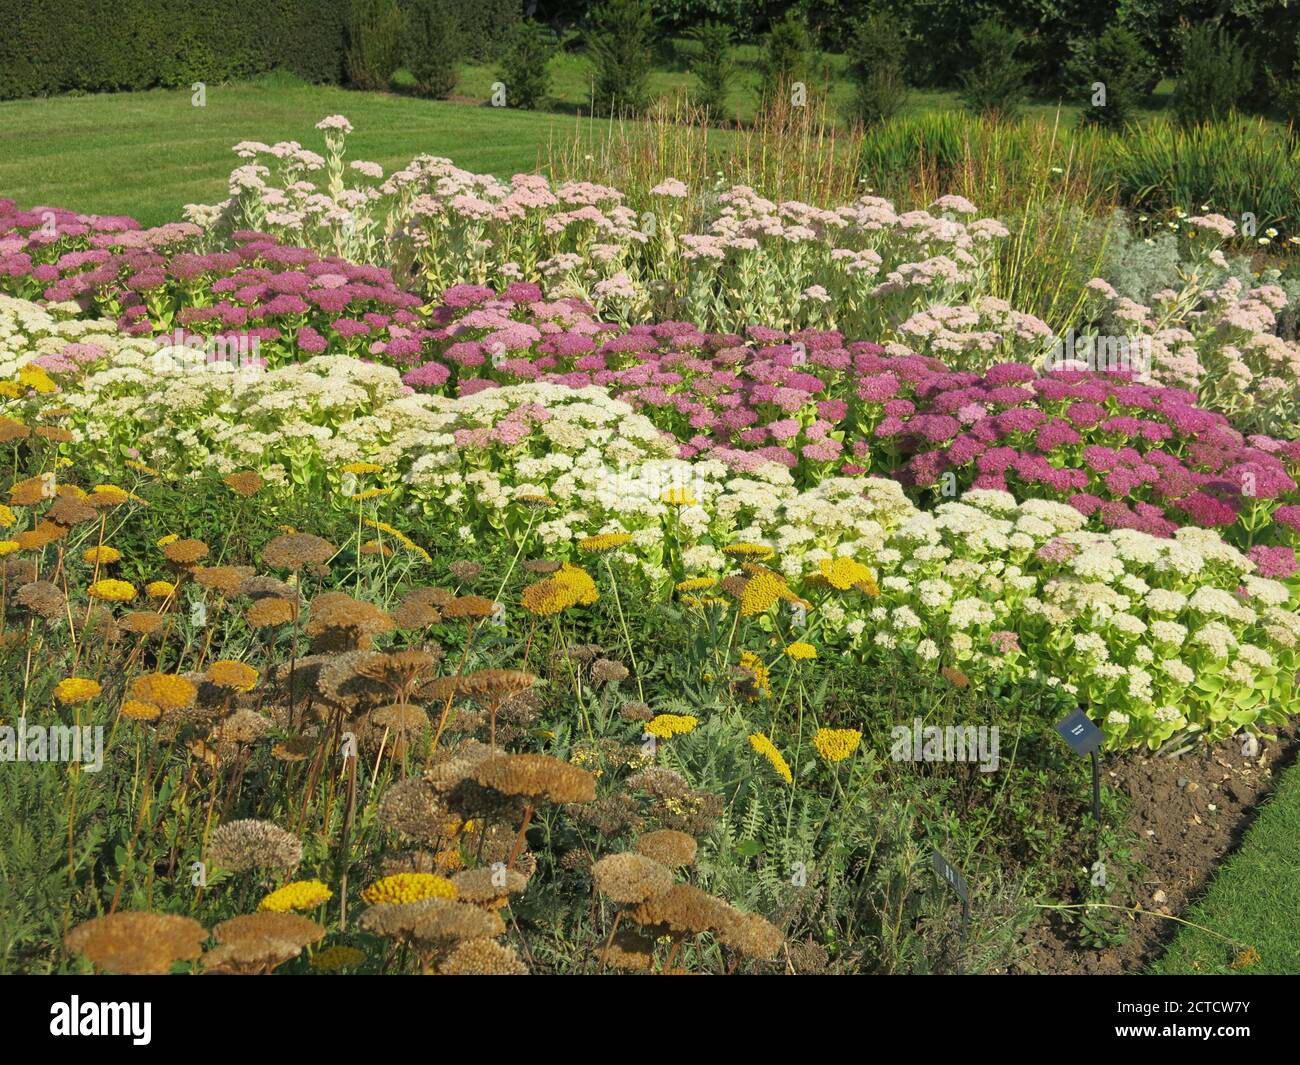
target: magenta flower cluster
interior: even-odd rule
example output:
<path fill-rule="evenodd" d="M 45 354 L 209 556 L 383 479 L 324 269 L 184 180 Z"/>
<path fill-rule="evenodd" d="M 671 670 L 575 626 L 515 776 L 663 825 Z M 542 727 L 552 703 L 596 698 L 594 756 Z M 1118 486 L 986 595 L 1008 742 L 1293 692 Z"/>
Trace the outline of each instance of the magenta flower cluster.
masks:
<path fill-rule="evenodd" d="M 129 219 L 82 216 L 41 208 L 24 212 L 13 210 L 12 201 L 0 201 L 0 290 L 22 297 L 77 302 L 88 313 L 114 318 L 126 333 L 145 336 L 170 333 L 178 328 L 188 335 L 258 342 L 258 348 L 272 365 L 329 351 L 385 361 L 404 367 L 420 363 L 430 333 L 418 312 L 421 298 L 398 287 L 389 270 L 321 255 L 309 249 L 284 245 L 268 235 L 248 231 L 233 233 L 228 250 L 201 252 L 193 250 L 200 229 L 184 222 L 146 230 Z"/>
<path fill-rule="evenodd" d="M 1000 364 L 983 373 L 953 371 L 933 358 L 887 355 L 878 344 L 846 341 L 835 331 L 789 333 L 754 325 L 743 335 L 706 333 L 683 321 L 624 327 L 599 321 L 590 307 L 576 300 L 545 301 L 536 285 L 516 284 L 500 294 L 482 286 L 456 285 L 435 312 L 435 358 L 405 375 L 408 385 L 470 392 L 527 380 L 606 387 L 677 437 L 681 455 L 721 459 L 739 471 L 772 460 L 791 468 L 801 483 L 812 483 L 829 473 L 895 476 L 921 499 L 976 487 L 1006 490 L 1021 498 L 1050 498 L 1068 502 L 1102 528 L 1133 528 L 1166 537 L 1183 525 L 1218 528 L 1245 549 L 1261 545 L 1260 568 L 1285 571 L 1300 529 L 1300 442 L 1242 435 L 1219 413 L 1200 408 L 1191 392 L 1139 383 L 1122 374 L 1061 372 L 1044 375 L 1025 364 Z"/>

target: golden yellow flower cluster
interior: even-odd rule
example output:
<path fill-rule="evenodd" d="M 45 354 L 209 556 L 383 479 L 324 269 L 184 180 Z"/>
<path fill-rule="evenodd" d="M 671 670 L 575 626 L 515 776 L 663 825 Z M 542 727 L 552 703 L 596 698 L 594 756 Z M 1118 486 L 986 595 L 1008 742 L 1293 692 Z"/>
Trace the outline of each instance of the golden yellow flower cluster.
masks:
<path fill-rule="evenodd" d="M 137 596 L 138 592 L 135 586 L 128 582 L 114 579 L 103 579 L 94 582 L 87 589 L 88 595 L 93 598 L 111 602 L 129 602 Z"/>
<path fill-rule="evenodd" d="M 198 692 L 193 684 L 185 678 L 175 674 L 153 673 L 138 677 L 132 682 L 130 690 L 133 697 L 144 702 L 151 703 L 165 710 L 184 709 L 193 703 Z"/>
<path fill-rule="evenodd" d="M 855 588 L 873 597 L 879 594 L 874 573 L 866 566 L 849 557 L 840 557 L 833 560 L 823 560 L 819 565 L 820 576 L 834 588 L 841 591 Z"/>
<path fill-rule="evenodd" d="M 429 898 L 440 898 L 455 899 L 457 895 L 456 887 L 448 880 L 435 874 L 421 873 L 399 873 L 380 879 L 362 891 L 362 898 L 369 904 L 391 903 L 402 904 L 414 902 Z"/>
<path fill-rule="evenodd" d="M 257 908 L 262 911 L 281 912 L 312 910 L 332 897 L 333 891 L 318 879 L 291 882 L 265 896 Z"/>
<path fill-rule="evenodd" d="M 784 652 L 788 657 L 797 660 L 808 660 L 817 658 L 817 649 L 812 645 L 803 641 L 795 641 L 785 647 Z"/>
<path fill-rule="evenodd" d="M 771 696 L 770 671 L 760 656 L 750 651 L 741 651 L 740 666 L 754 676 L 754 687 L 760 695 Z"/>
<path fill-rule="evenodd" d="M 714 587 L 718 583 L 717 578 L 711 577 L 697 577 L 678 582 L 675 586 L 675 590 L 679 593 L 690 593 Z"/>
<path fill-rule="evenodd" d="M 94 698 L 99 695 L 102 689 L 100 684 L 93 679 L 70 677 L 62 680 L 57 683 L 54 690 L 54 696 L 61 703 L 68 705 L 84 702 Z"/>
<path fill-rule="evenodd" d="M 688 715 L 666 714 L 659 714 L 646 723 L 643 730 L 650 735 L 660 739 L 668 739 L 676 735 L 690 733 L 698 726 L 698 718 Z"/>
<path fill-rule="evenodd" d="M 767 545 L 744 542 L 738 542 L 724 547 L 723 552 L 734 557 L 755 558 L 765 561 L 771 559 L 776 553 L 774 549 Z"/>
<path fill-rule="evenodd" d="M 555 574 L 526 586 L 521 594 L 521 602 L 525 609 L 537 616 L 552 616 L 576 605 L 589 606 L 598 600 L 599 594 L 594 581 L 582 568 L 566 563 Z"/>
<path fill-rule="evenodd" d="M 749 743 L 754 750 L 768 761 L 780 777 L 788 783 L 793 783 L 792 772 L 787 762 L 772 742 L 765 734 L 756 733 L 749 736 Z"/>
<path fill-rule="evenodd" d="M 89 564 L 110 564 L 121 560 L 121 552 L 113 547 L 105 546 L 88 548 L 83 554 L 83 559 Z"/>
<path fill-rule="evenodd" d="M 860 730 L 819 728 L 813 736 L 813 745 L 819 755 L 827 762 L 838 763 L 850 757 L 859 746 L 862 736 Z"/>
<path fill-rule="evenodd" d="M 420 557 L 423 561 L 432 562 L 431 557 L 427 551 L 390 524 L 373 519 L 365 518 L 363 523 L 394 538 L 405 548 Z"/>
<path fill-rule="evenodd" d="M 682 487 L 676 487 L 664 491 L 661 495 L 661 501 L 672 506 L 690 506 L 698 504 L 698 500 L 688 488 Z"/>
<path fill-rule="evenodd" d="M 625 545 L 631 542 L 632 538 L 630 534 L 622 533 L 606 533 L 582 538 L 578 543 L 579 550 L 590 553 L 602 553 Z"/>

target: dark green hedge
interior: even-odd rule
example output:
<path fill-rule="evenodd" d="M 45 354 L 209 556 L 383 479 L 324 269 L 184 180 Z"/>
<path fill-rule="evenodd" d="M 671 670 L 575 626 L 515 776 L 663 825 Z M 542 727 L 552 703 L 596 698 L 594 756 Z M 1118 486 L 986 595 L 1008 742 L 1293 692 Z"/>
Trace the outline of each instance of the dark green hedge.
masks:
<path fill-rule="evenodd" d="M 18 98 L 77 90 L 95 92 L 187 85 L 198 80 L 216 82 L 282 69 L 314 82 L 339 82 L 343 77 L 347 0 L 2 0 L 3 25 L 0 29 L 0 98 Z"/>

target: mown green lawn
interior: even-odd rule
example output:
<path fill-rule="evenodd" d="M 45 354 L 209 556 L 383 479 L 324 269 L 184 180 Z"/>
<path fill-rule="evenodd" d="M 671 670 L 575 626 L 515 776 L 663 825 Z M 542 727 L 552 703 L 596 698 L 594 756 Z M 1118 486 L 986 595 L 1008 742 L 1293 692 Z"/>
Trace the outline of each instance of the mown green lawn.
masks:
<path fill-rule="evenodd" d="M 572 115 L 530 112 L 266 80 L 258 83 L 208 87 L 205 108 L 193 107 L 189 91 L 169 90 L 0 102 L 0 196 L 15 198 L 21 206 L 50 205 L 90 212 L 130 214 L 149 226 L 176 219 L 187 202 L 209 203 L 225 198 L 228 174 L 240 161 L 230 150 L 239 140 L 297 140 L 311 150 L 322 151 L 324 136 L 313 127 L 323 115 L 344 113 L 356 129 L 349 143 L 349 158 L 374 160 L 392 171 L 422 153 L 448 156 L 466 169 L 503 175 L 536 169 L 550 137 L 570 138 L 578 120 Z"/>
<path fill-rule="evenodd" d="M 1222 974 L 1300 974 L 1300 765 L 1287 771 L 1238 850 L 1221 868 L 1203 898 L 1182 916 L 1233 941 L 1235 946 L 1196 928 L 1183 927 L 1164 957 L 1149 970 L 1155 975 Z M 1242 948 L 1254 947 L 1259 961 L 1231 968 Z"/>

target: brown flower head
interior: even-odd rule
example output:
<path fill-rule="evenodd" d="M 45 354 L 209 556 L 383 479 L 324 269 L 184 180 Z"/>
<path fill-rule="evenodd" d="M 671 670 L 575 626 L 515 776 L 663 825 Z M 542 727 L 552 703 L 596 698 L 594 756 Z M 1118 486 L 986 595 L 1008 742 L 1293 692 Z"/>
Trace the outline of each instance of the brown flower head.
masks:
<path fill-rule="evenodd" d="M 489 600 L 480 596 L 471 595 L 457 597 L 442 608 L 443 617 L 447 620 L 462 620 L 471 621 L 480 620 L 491 617 L 494 612 L 494 604 Z"/>
<path fill-rule="evenodd" d="M 15 597 L 20 606 L 39 616 L 47 619 L 58 617 L 64 613 L 66 600 L 61 589 L 56 585 L 48 581 L 41 580 L 24 584 L 18 589 Z"/>
<path fill-rule="evenodd" d="M 223 482 L 237 494 L 243 497 L 248 497 L 257 493 L 263 485 L 263 481 L 259 474 L 253 471 L 241 471 L 223 477 Z"/>
<path fill-rule="evenodd" d="M 621 663 L 610 659 L 602 658 L 593 662 L 591 669 L 593 680 L 597 683 L 617 683 L 629 677 L 629 670 Z"/>
<path fill-rule="evenodd" d="M 460 679 L 460 691 L 484 703 L 491 705 L 499 703 L 530 690 L 539 678 L 527 671 L 506 669 L 484 669 L 467 674 Z"/>
<path fill-rule="evenodd" d="M 175 961 L 198 959 L 208 934 L 201 924 L 188 917 L 142 912 L 121 911 L 89 920 L 74 927 L 64 939 L 65 946 L 70 953 L 83 955 L 102 971 L 132 975 L 165 975 Z"/>
<path fill-rule="evenodd" d="M 544 576 L 552 574 L 558 571 L 561 567 L 561 562 L 550 560 L 540 559 L 538 560 L 528 560 L 523 563 L 523 567 L 528 572 Z"/>
<path fill-rule="evenodd" d="M 310 919 L 297 913 L 263 910 L 250 914 L 241 915 L 219 923 L 212 930 L 219 943 L 253 943 L 274 941 L 291 943 L 299 948 L 308 946 L 320 940 L 325 934 L 325 929 Z"/>
<path fill-rule="evenodd" d="M 219 866 L 237 872 L 255 868 L 290 871 L 301 862 L 303 850 L 301 842 L 293 835 L 268 821 L 247 819 L 225 823 L 218 827 L 213 834 L 208 851 L 209 860 Z"/>
<path fill-rule="evenodd" d="M 459 898 L 466 902 L 482 905 L 496 902 L 510 895 L 524 892 L 529 879 L 518 871 L 506 868 L 504 864 L 492 865 L 456 873 L 452 878 Z"/>
<path fill-rule="evenodd" d="M 685 833 L 669 829 L 661 829 L 643 835 L 636 841 L 635 848 L 638 853 L 654 859 L 670 868 L 680 868 L 693 864 L 697 850 L 697 841 L 691 836 Z"/>
<path fill-rule="evenodd" d="M 502 946 L 490 939 L 474 939 L 466 942 L 457 947 L 438 968 L 440 972 L 447 975 L 528 975 L 528 970 L 512 948 Z"/>
<path fill-rule="evenodd" d="M 653 963 L 654 941 L 637 930 L 625 927 L 619 929 L 601 955 L 601 964 L 607 967 L 632 972 L 649 972 Z"/>
<path fill-rule="evenodd" d="M 652 858 L 630 852 L 607 855 L 594 863 L 591 872 L 598 890 L 613 901 L 621 903 L 640 903 L 663 894 L 673 887 L 673 875 L 671 869 Z"/>
<path fill-rule="evenodd" d="M 373 725 L 390 731 L 399 736 L 418 736 L 429 724 L 429 717 L 421 707 L 405 703 L 397 703 L 381 707 L 371 712 L 370 719 Z"/>
<path fill-rule="evenodd" d="M 298 616 L 298 606 L 296 601 L 268 596 L 268 597 L 256 599 L 244 614 L 249 625 L 254 628 L 262 628 L 288 624 Z"/>
<path fill-rule="evenodd" d="M 628 913 L 634 923 L 673 935 L 690 935 L 723 928 L 730 919 L 729 907 L 727 903 L 689 884 L 677 883 L 663 893 L 651 897 Z"/>
<path fill-rule="evenodd" d="M 490 757 L 479 764 L 475 776 L 477 783 L 507 795 L 522 797 L 533 803 L 545 801 L 559 804 L 592 801 L 595 797 L 595 777 L 587 771 L 551 756 L 539 754 L 505 754 Z"/>
<path fill-rule="evenodd" d="M 27 438 L 31 432 L 30 428 L 21 422 L 4 416 L 0 416 L 0 444 L 13 442 Z"/>
<path fill-rule="evenodd" d="M 626 720 L 640 722 L 649 722 L 655 715 L 653 710 L 643 702 L 633 701 L 624 704 L 619 711 L 620 717 Z"/>
<path fill-rule="evenodd" d="M 310 564 L 323 565 L 333 558 L 337 550 L 329 541 L 315 535 L 303 533 L 291 533 L 277 536 L 263 548 L 261 558 L 268 566 L 297 570 Z"/>
<path fill-rule="evenodd" d="M 201 586 L 220 593 L 225 596 L 232 596 L 238 594 L 244 581 L 256 573 L 250 566 L 195 567 L 191 570 L 191 575 Z"/>
<path fill-rule="evenodd" d="M 729 906 L 726 918 L 717 929 L 719 941 L 746 957 L 762 960 L 771 959 L 780 951 L 786 939 L 775 925 L 757 914 L 745 913 Z"/>
<path fill-rule="evenodd" d="M 410 838 L 432 846 L 448 837 L 449 822 L 456 823 L 430 783 L 418 777 L 412 777 L 395 784 L 384 793 L 378 809 L 378 818 L 381 824 Z"/>
<path fill-rule="evenodd" d="M 274 725 L 270 719 L 250 708 L 244 707 L 236 710 L 213 727 L 209 736 L 212 742 L 237 744 L 252 743 L 269 733 Z"/>
<path fill-rule="evenodd" d="M 452 575 L 458 580 L 465 583 L 471 583 L 478 578 L 482 571 L 482 564 L 470 561 L 460 560 L 451 563 L 448 568 Z"/>
<path fill-rule="evenodd" d="M 433 898 L 415 919 L 412 926 L 412 933 L 415 939 L 447 947 L 459 941 L 490 938 L 502 934 L 505 929 L 504 924 L 499 916 L 467 902 L 442 898 Z"/>
<path fill-rule="evenodd" d="M 239 594 L 256 600 L 268 597 L 279 598 L 292 601 L 296 603 L 299 599 L 298 591 L 294 586 L 270 576 L 255 574 L 242 581 L 239 590 Z"/>
<path fill-rule="evenodd" d="M 46 512 L 46 517 L 63 526 L 71 526 L 94 520 L 99 516 L 97 511 L 75 496 L 59 496 Z"/>
<path fill-rule="evenodd" d="M 207 556 L 209 552 L 208 546 L 204 541 L 195 539 L 178 539 L 164 545 L 163 552 L 166 558 L 172 562 L 184 566 L 190 565 Z"/>
<path fill-rule="evenodd" d="M 162 627 L 165 619 L 160 614 L 147 611 L 128 613 L 118 621 L 118 625 L 125 631 L 140 635 L 150 635 Z"/>

